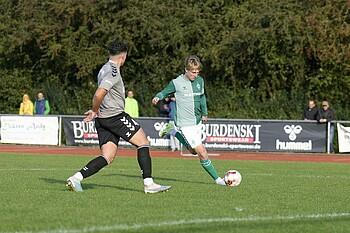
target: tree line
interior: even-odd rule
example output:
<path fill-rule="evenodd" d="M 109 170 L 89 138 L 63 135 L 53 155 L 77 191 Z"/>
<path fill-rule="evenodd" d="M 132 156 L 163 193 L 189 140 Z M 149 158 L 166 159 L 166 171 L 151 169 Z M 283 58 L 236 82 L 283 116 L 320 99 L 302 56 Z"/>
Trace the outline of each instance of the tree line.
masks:
<path fill-rule="evenodd" d="M 37 91 L 43 91 L 51 104 L 53 114 L 82 114 L 90 107 L 93 94 L 97 87 L 97 74 L 102 65 L 107 61 L 109 43 L 117 38 L 126 42 L 129 47 L 127 62 L 122 69 L 122 75 L 127 89 L 133 90 L 140 105 L 141 116 L 156 116 L 156 109 L 151 103 L 151 98 L 173 79 L 183 72 L 184 59 L 187 55 L 196 54 L 203 60 L 204 67 L 200 75 L 206 80 L 206 92 L 210 117 L 229 118 L 294 119 L 301 119 L 302 111 L 306 107 L 308 99 L 314 99 L 317 104 L 327 99 L 335 110 L 337 119 L 350 119 L 348 95 L 350 88 L 350 2 L 346 0 L 233 0 L 196 0 L 176 1 L 148 0 L 144 1 L 132 0 L 108 0 L 62 1 L 52 0 L 42 1 L 2 0 L 0 11 L 0 74 L 2 87 L 0 91 L 0 113 L 17 113 L 23 94 L 27 93 L 34 99 Z"/>

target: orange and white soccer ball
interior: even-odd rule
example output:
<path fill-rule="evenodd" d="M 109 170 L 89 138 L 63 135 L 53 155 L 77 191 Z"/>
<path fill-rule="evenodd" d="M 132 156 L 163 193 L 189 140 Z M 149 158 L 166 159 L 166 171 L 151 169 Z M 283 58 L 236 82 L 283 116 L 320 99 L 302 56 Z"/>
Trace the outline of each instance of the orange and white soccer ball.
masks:
<path fill-rule="evenodd" d="M 224 180 L 226 184 L 226 185 L 231 186 L 237 186 L 241 183 L 242 179 L 242 177 L 240 173 L 236 170 L 230 170 L 226 172 L 224 176 Z"/>

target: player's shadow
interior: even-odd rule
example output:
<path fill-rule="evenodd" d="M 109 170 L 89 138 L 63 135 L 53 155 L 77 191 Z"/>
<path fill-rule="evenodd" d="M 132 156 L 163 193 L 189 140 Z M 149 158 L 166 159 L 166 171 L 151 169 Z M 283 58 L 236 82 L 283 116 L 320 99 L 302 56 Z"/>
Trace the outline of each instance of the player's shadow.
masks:
<path fill-rule="evenodd" d="M 184 180 L 172 178 L 158 177 L 152 177 L 156 179 L 156 180 L 163 181 L 173 181 L 187 183 L 207 184 L 207 182 L 194 181 L 190 180 Z M 115 174 L 107 174 L 103 176 L 117 176 L 131 178 L 135 178 L 140 179 L 141 176 L 137 175 L 133 175 L 123 174 L 113 173 Z"/>
<path fill-rule="evenodd" d="M 109 188 L 118 189 L 124 191 L 129 191 L 140 192 L 140 190 L 136 189 L 134 189 L 126 187 L 110 185 L 98 184 L 86 183 L 83 185 L 83 189 L 86 190 L 93 189 L 98 187 Z M 52 184 L 56 184 L 65 185 L 65 180 L 54 179 L 50 178 L 40 178 L 41 181 Z M 69 189 L 67 187 L 65 190 L 69 191 Z"/>

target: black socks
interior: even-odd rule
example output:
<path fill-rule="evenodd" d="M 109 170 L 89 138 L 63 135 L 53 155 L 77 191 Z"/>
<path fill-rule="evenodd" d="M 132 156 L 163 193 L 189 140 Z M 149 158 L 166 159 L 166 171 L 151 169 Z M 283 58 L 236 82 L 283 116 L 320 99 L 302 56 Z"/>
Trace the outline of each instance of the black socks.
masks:
<path fill-rule="evenodd" d="M 81 175 L 82 173 L 83 178 L 86 178 L 96 173 L 104 167 L 108 165 L 107 159 L 102 156 L 100 156 L 90 161 L 85 167 L 80 170 Z"/>
<path fill-rule="evenodd" d="M 137 155 L 138 161 L 142 174 L 143 179 L 152 177 L 152 166 L 150 154 L 149 149 L 149 145 L 144 145 L 137 148 Z"/>

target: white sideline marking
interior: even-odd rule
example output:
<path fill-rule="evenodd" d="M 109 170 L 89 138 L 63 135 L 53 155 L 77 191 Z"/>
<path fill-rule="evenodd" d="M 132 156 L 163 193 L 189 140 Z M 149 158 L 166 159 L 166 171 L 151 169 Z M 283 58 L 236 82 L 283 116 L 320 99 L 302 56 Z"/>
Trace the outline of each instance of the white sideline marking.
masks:
<path fill-rule="evenodd" d="M 348 176 L 341 175 L 339 176 L 332 176 L 326 175 L 328 176 L 314 175 L 297 175 L 294 177 L 303 178 L 307 178 L 328 179 L 337 178 L 346 179 L 350 179 L 350 177 Z"/>
<path fill-rule="evenodd" d="M 247 222 L 264 221 L 287 220 L 311 219 L 330 218 L 349 217 L 350 213 L 331 213 L 329 214 L 313 214 L 307 215 L 301 214 L 285 216 L 280 216 L 280 215 L 268 217 L 262 217 L 256 216 L 241 218 L 234 218 L 228 217 L 220 218 L 198 219 L 186 220 L 170 221 L 155 223 L 136 224 L 132 225 L 121 224 L 101 226 L 93 226 L 89 228 L 75 229 L 68 229 L 60 228 L 55 230 L 45 231 L 40 231 L 36 233 L 85 233 L 99 231 L 125 230 L 131 230 L 140 229 L 148 227 L 157 227 L 185 225 L 190 224 L 209 223 L 232 222 Z M 29 232 L 15 232 L 18 233 L 34 233 L 33 230 Z M 7 233 L 12 233 L 11 231 Z"/>
<path fill-rule="evenodd" d="M 65 170 L 66 171 L 70 171 L 75 169 L 66 169 L 50 168 L 0 168 L 0 171 L 57 171 L 55 170 L 61 171 Z"/>

